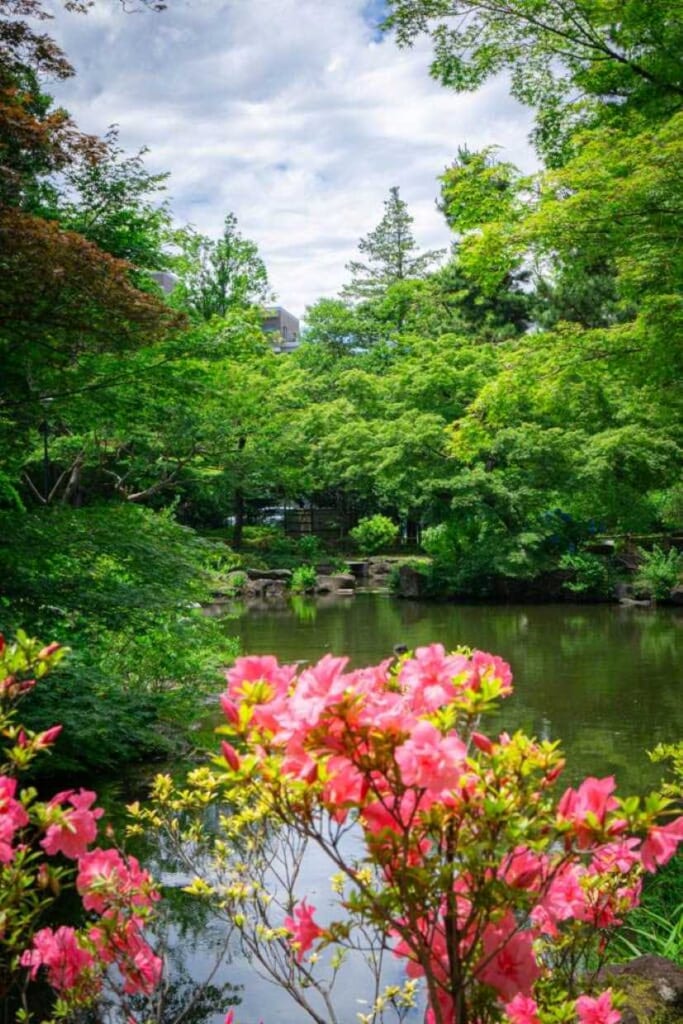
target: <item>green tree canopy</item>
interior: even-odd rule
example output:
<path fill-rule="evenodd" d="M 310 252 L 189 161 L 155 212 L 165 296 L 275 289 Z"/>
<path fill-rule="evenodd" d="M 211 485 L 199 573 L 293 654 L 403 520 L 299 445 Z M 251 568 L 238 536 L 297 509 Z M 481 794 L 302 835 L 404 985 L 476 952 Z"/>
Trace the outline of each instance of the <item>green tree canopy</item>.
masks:
<path fill-rule="evenodd" d="M 377 227 L 359 242 L 359 250 L 366 259 L 366 263 L 359 260 L 349 262 L 347 268 L 353 277 L 342 291 L 342 296 L 356 300 L 378 298 L 392 284 L 411 279 L 424 277 L 432 265 L 442 257 L 443 250 L 434 250 L 420 253 L 411 230 L 413 221 L 406 204 L 400 197 L 398 187 L 392 187 L 388 198 L 384 203 L 384 215 Z"/>
<path fill-rule="evenodd" d="M 232 309 L 265 302 L 270 296 L 266 267 L 258 253 L 256 244 L 242 236 L 238 230 L 235 214 L 227 213 L 222 236 L 216 241 L 200 234 L 190 227 L 176 232 L 175 241 L 180 253 L 174 261 L 174 268 L 181 281 L 174 292 L 174 299 L 194 317 L 206 321 L 215 316 L 223 317 Z"/>
<path fill-rule="evenodd" d="M 614 112 L 619 117 L 625 107 L 645 110 L 648 117 L 666 116 L 679 107 L 683 98 L 683 74 L 680 57 L 683 46 L 683 22 L 679 0 L 590 0 L 556 0 L 540 3 L 536 0 L 388 0 L 391 13 L 386 25 L 396 30 L 399 43 L 409 46 L 420 34 L 430 34 L 434 47 L 433 76 L 458 91 L 476 90 L 489 77 L 507 69 L 510 74 L 512 94 L 537 110 L 536 139 L 544 155 L 554 163 L 567 157 L 569 137 L 578 123 L 591 123 Z"/>

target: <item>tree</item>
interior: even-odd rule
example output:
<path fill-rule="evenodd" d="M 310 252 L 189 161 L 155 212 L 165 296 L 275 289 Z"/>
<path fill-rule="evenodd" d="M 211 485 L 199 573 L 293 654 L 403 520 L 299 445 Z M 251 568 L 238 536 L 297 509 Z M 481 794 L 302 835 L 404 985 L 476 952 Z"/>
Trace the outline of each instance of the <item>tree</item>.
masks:
<path fill-rule="evenodd" d="M 400 45 L 410 45 L 422 34 L 430 34 L 434 45 L 433 76 L 460 93 L 476 89 L 488 78 L 505 70 L 510 73 L 512 94 L 537 110 L 535 139 L 542 153 L 554 163 L 561 162 L 571 153 L 570 136 L 577 125 L 622 116 L 625 108 L 646 111 L 648 117 L 669 116 L 683 101 L 680 55 L 683 45 L 683 27 L 679 0 L 623 0 L 617 4 L 612 0 L 569 0 L 541 3 L 536 0 L 389 0 L 391 14 L 385 25 L 396 30 Z"/>
<path fill-rule="evenodd" d="M 175 239 L 180 251 L 174 267 L 180 278 L 180 284 L 174 295 L 174 300 L 182 306 L 196 319 L 209 320 L 215 316 L 224 317 L 230 309 L 241 308 L 267 301 L 270 294 L 266 269 L 255 243 L 242 237 L 238 229 L 235 214 L 227 213 L 223 233 L 219 240 L 212 240 L 189 228 L 177 232 Z"/>
<path fill-rule="evenodd" d="M 346 265 L 352 276 L 352 281 L 341 290 L 344 297 L 355 299 L 374 299 L 380 297 L 390 285 L 409 279 L 424 277 L 431 265 L 442 257 L 444 250 L 432 250 L 420 254 L 411 230 L 413 219 L 408 212 L 407 205 L 399 196 L 399 187 L 391 187 L 389 197 L 384 203 L 384 216 L 376 228 L 359 243 L 359 249 L 369 262 L 353 261 Z"/>
<path fill-rule="evenodd" d="M 73 74 L 73 69 L 57 44 L 46 35 L 38 33 L 31 24 L 21 16 L 42 22 L 49 17 L 40 0 L 0 0 L 0 205 L 22 205 L 35 186 L 37 177 L 61 169 L 80 155 L 95 161 L 101 152 L 101 145 L 97 139 L 79 131 L 65 110 L 52 108 L 51 99 L 42 92 L 40 80 L 49 77 L 65 80 Z"/>
<path fill-rule="evenodd" d="M 163 269 L 169 265 L 169 255 L 164 251 L 170 230 L 170 214 L 167 204 L 158 201 L 158 194 L 164 191 L 168 173 L 151 174 L 144 165 L 145 148 L 128 157 L 118 143 L 118 130 L 112 126 L 102 141 L 102 151 L 97 161 L 79 158 L 50 180 L 45 190 L 47 200 L 38 204 L 34 212 L 51 219 L 56 219 L 65 227 L 95 243 L 101 250 L 132 264 L 136 272 Z"/>
<path fill-rule="evenodd" d="M 50 17 L 40 0 L 0 0 L 0 327 L 0 361 L 4 367 L 0 387 L 0 428 L 7 468 L 2 477 L 14 483 L 44 413 L 40 401 L 109 387 L 101 358 L 113 352 L 118 357 L 112 380 L 126 374 L 119 357 L 143 346 L 155 344 L 185 320 L 157 298 L 133 286 L 134 268 L 116 255 L 139 257 L 158 248 L 159 217 L 142 197 L 156 184 L 135 159 L 121 163 L 114 139 L 99 140 L 80 132 L 66 112 L 55 108 L 42 88 L 45 78 L 68 78 L 74 71 L 56 43 L 33 26 Z M 66 8 L 86 12 L 89 3 L 69 0 Z M 122 242 L 125 234 L 136 239 L 133 245 Z M 79 208 L 76 194 L 85 200 Z"/>

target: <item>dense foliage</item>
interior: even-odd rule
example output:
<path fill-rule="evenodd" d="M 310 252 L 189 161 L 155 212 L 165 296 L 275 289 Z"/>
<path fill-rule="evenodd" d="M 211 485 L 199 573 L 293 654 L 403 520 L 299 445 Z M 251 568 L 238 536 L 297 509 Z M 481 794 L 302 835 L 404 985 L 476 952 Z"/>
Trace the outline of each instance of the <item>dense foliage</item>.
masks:
<path fill-rule="evenodd" d="M 51 685 L 45 678 L 66 653 L 56 642 L 43 647 L 20 630 L 12 643 L 0 635 L 0 913 L 3 927 L 0 936 L 0 999 L 6 1018 L 27 1024 L 41 1017 L 42 1023 L 83 1019 L 88 1007 L 98 1004 L 104 1013 L 109 1002 L 127 1016 L 132 995 L 151 992 L 160 981 L 162 962 L 149 946 L 144 933 L 159 895 L 150 877 L 134 857 L 125 857 L 117 850 L 95 846 L 103 810 L 95 805 L 96 793 L 86 789 L 61 791 L 47 801 L 38 800 L 36 790 L 23 785 L 23 773 L 37 760 L 49 755 L 62 730 L 59 723 L 37 733 L 25 727 L 19 709 L 27 695 Z M 78 927 L 63 922 L 69 914 L 68 895 L 77 896 L 83 918 Z M 46 1002 L 41 985 L 44 977 L 54 996 Z"/>
<path fill-rule="evenodd" d="M 440 207 L 454 235 L 450 255 L 420 251 L 399 187 L 391 187 L 380 223 L 362 239 L 342 298 L 325 297 L 307 311 L 304 343 L 290 356 L 276 356 L 263 333 L 261 303 L 269 297 L 266 267 L 229 212 L 217 240 L 173 223 L 163 176 L 147 172 L 143 153 L 126 155 L 112 132 L 99 139 L 86 135 L 49 99 L 49 79 L 73 73 L 67 59 L 39 24 L 48 14 L 38 0 L 1 2 L 0 350 L 0 502 L 3 623 L 50 630 L 77 652 L 58 684 L 65 709 L 65 759 L 71 714 L 85 725 L 77 761 L 111 763 L 149 750 L 148 713 L 156 724 L 185 715 L 185 695 L 204 686 L 233 647 L 191 607 L 209 598 L 216 575 L 238 564 L 223 540 L 201 545 L 191 530 L 229 530 L 236 549 L 260 508 L 311 503 L 334 508 L 347 524 L 379 515 L 401 524 L 403 536 L 421 535 L 434 563 L 428 583 L 434 593 L 495 593 L 501 582 L 558 578 L 556 593 L 608 597 L 625 564 L 588 551 L 597 535 L 658 535 L 654 541 L 624 541 L 641 593 L 664 599 L 681 575 L 670 537 L 681 528 L 682 310 L 680 175 L 683 116 L 675 4 L 629 1 L 618 20 L 611 4 L 393 0 L 389 24 L 403 45 L 428 32 L 435 45 L 433 72 L 449 87 L 466 91 L 506 67 L 514 93 L 537 111 L 537 142 L 547 168 L 526 177 L 491 146 L 478 154 L 461 146 L 440 178 Z M 119 738 L 109 750 L 85 739 L 105 695 Z M 281 543 L 282 558 L 315 562 L 321 548 L 308 551 Z M 167 295 L 156 284 L 161 271 L 173 286 Z"/>
<path fill-rule="evenodd" d="M 266 514 L 283 504 L 332 508 L 363 552 L 384 550 L 401 536 L 420 537 L 432 563 L 416 562 L 431 594 L 490 594 L 502 583 L 554 579 L 560 594 L 608 598 L 627 564 L 638 596 L 665 600 L 681 581 L 683 372 L 680 168 L 683 155 L 683 87 L 679 1 L 390 0 L 387 26 L 404 46 L 427 34 L 434 44 L 433 74 L 451 89 L 469 91 L 504 70 L 515 96 L 535 109 L 540 172 L 525 176 L 491 145 L 479 153 L 460 147 L 439 179 L 439 207 L 454 236 L 450 253 L 421 252 L 397 186 L 391 187 L 380 223 L 363 238 L 340 297 L 324 297 L 307 311 L 304 342 L 292 355 L 277 356 L 264 333 L 262 306 L 271 296 L 265 264 L 228 211 L 215 239 L 173 222 L 164 176 L 148 172 L 143 153 L 125 154 L 113 129 L 100 139 L 86 134 L 49 97 L 50 81 L 74 73 L 44 28 L 60 6 L 36 0 L 0 0 L 0 629 L 55 637 L 46 649 L 19 632 L 17 644 L 1 646 L 0 998 L 42 973 L 77 1012 L 100 994 L 113 961 L 124 987 L 149 992 L 161 968 L 140 934 L 154 894 L 147 874 L 114 851 L 92 850 L 99 814 L 91 792 L 68 790 L 45 802 L 15 784 L 19 769 L 40 772 L 49 746 L 51 774 L 108 770 L 179 749 L 179 729 L 197 719 L 237 646 L 200 607 L 245 579 L 227 572 L 273 558 L 294 569 L 293 593 L 313 588 L 325 545 L 317 537 L 287 538 Z M 433 650 L 349 676 L 334 658 L 300 675 L 267 659 L 234 668 L 224 709 L 247 757 L 225 743 L 221 779 L 201 769 L 186 792 L 158 782 L 158 809 L 139 816 L 157 825 L 185 810 L 205 809 L 225 785 L 244 812 L 226 826 L 236 845 L 213 850 L 228 874 L 245 848 L 256 867 L 282 823 L 332 851 L 350 916 L 385 950 L 387 933 L 414 975 L 425 976 L 431 1021 L 509 1020 L 516 1024 L 614 1024 L 609 996 L 578 995 L 574 938 L 591 946 L 636 903 L 642 874 L 670 859 L 683 825 L 655 820 L 680 793 L 617 804 L 610 780 L 590 780 L 555 803 L 549 790 L 561 763 L 557 747 L 521 736 L 491 739 L 474 730 L 474 718 L 510 689 L 507 669 L 497 658 Z M 237 884 L 219 897 L 254 950 L 274 947 L 286 977 L 316 986 L 309 947 L 358 938 L 344 919 L 323 930 L 304 900 L 265 933 L 244 928 L 254 907 L 269 922 L 259 887 L 246 890 L 242 860 Z M 621 956 L 637 949 L 680 950 L 680 909 L 672 930 L 657 882 L 645 887 L 648 904 L 621 934 Z M 73 882 L 101 924 L 84 932 L 46 924 L 61 885 Z M 363 833 L 371 869 L 338 852 L 348 816 Z M 405 1016 L 415 992 L 410 982 L 371 1009 L 376 1020 L 389 1005 Z M 552 974 L 531 947 L 531 933 L 553 961 L 571 970 Z M 680 890 L 680 870 L 673 861 L 663 885 Z M 63 0 L 65 9 L 87 14 L 90 0 Z M 13 703 L 32 690 L 19 722 Z M 31 684 L 51 667 L 50 686 Z M 164 2 L 138 0 L 161 13 Z"/>

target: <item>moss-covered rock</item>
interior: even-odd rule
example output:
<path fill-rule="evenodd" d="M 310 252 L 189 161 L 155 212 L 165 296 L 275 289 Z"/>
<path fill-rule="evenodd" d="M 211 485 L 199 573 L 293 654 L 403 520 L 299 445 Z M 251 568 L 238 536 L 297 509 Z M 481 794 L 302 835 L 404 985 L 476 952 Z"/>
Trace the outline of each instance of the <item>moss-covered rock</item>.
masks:
<path fill-rule="evenodd" d="M 683 969 L 665 958 L 654 955 L 644 955 L 624 964 L 609 965 L 600 971 L 599 980 L 601 985 L 608 985 L 624 994 L 625 1002 L 622 1008 L 622 1024 L 681 1024 L 683 1020 Z"/>

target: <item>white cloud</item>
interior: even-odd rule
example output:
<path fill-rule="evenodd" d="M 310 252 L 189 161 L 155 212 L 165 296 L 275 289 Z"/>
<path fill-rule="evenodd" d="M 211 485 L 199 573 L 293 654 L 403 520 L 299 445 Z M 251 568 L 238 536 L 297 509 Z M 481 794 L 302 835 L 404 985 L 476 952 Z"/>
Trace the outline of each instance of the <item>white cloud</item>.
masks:
<path fill-rule="evenodd" d="M 172 0 L 166 12 L 125 14 L 114 0 L 100 0 L 86 17 L 58 12 L 50 29 L 74 64 L 78 76 L 52 90 L 85 130 L 102 133 L 111 122 L 119 124 L 122 142 L 130 151 L 148 145 L 150 170 L 170 170 L 169 194 L 176 219 L 191 222 L 208 234 L 218 234 L 226 211 L 235 212 L 242 233 L 258 243 L 280 302 L 298 315 L 318 296 L 336 294 L 346 278 L 344 264 L 355 255 L 358 240 L 378 223 L 389 188 L 397 184 L 415 219 L 414 232 L 422 248 L 438 248 L 449 244 L 449 234 L 435 206 L 437 178 L 460 146 L 502 145 L 505 156 L 529 169 L 535 160 L 527 141 L 531 115 L 508 96 L 505 82 L 495 79 L 474 95 L 459 96 L 434 83 L 428 75 L 429 47 L 423 42 L 411 50 L 399 50 L 390 37 L 379 40 L 367 13 L 380 5 L 359 0 Z"/>

